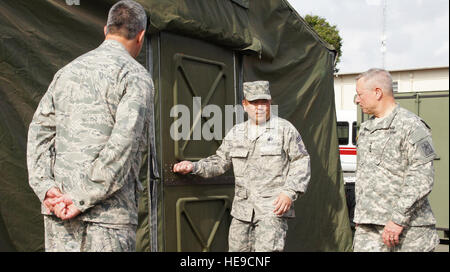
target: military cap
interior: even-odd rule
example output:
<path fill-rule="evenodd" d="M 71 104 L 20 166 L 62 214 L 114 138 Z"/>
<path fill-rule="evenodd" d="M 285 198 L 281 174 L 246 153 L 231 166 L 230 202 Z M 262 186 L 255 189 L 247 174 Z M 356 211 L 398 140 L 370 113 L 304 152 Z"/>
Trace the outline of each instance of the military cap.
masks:
<path fill-rule="evenodd" d="M 243 87 L 244 96 L 247 101 L 252 101 L 256 100 L 261 99 L 271 100 L 271 97 L 269 87 L 269 82 L 267 81 L 254 81 L 252 82 L 244 82 Z"/>

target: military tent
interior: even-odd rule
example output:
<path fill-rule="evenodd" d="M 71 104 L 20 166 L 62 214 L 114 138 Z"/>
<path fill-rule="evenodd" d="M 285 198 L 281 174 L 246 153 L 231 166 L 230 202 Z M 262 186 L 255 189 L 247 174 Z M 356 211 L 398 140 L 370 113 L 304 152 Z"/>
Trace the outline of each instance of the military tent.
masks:
<path fill-rule="evenodd" d="M 291 121 L 301 133 L 311 158 L 312 178 L 307 193 L 295 203 L 297 218 L 289 221 L 287 251 L 351 251 L 352 240 L 339 158 L 333 86 L 333 66 L 335 51 L 312 30 L 286 0 L 138 0 L 145 8 L 150 19 L 145 48 L 137 59 L 150 71 L 155 83 L 154 141 L 141 172 L 141 181 L 145 188 L 139 202 L 138 251 L 227 251 L 227 237 L 230 220 L 229 212 L 233 193 L 233 176 L 231 172 L 210 180 L 187 176 L 174 175 L 170 170 L 172 163 L 182 159 L 198 159 L 213 153 L 221 142 L 216 140 L 176 141 L 167 136 L 174 118 L 169 115 L 173 104 L 184 104 L 191 110 L 194 106 L 193 97 L 202 97 L 202 105 L 215 104 L 224 109 L 225 105 L 238 105 L 242 98 L 242 82 L 254 80 L 270 80 L 273 103 L 278 105 L 278 115 Z M 0 4 L 0 251 L 42 251 L 44 238 L 43 221 L 40 212 L 40 203 L 28 184 L 26 161 L 27 130 L 35 109 L 57 70 L 78 56 L 97 47 L 104 38 L 103 32 L 108 10 L 117 1 L 107 0 L 2 0 Z M 193 127 L 208 120 L 192 116 Z"/>

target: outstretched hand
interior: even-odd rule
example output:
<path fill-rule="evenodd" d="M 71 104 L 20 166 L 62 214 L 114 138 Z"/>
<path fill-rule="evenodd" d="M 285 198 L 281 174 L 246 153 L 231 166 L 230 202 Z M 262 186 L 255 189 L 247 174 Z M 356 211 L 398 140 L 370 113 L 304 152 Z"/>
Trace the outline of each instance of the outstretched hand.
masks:
<path fill-rule="evenodd" d="M 193 171 L 194 166 L 192 162 L 188 161 L 181 161 L 173 166 L 173 172 L 177 173 L 186 174 L 187 174 Z"/>

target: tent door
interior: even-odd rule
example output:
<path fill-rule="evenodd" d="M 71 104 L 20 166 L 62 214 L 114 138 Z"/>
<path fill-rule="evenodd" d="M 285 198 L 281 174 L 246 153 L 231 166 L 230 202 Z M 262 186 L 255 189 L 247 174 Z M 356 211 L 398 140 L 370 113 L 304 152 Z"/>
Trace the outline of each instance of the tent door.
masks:
<path fill-rule="evenodd" d="M 234 194 L 234 178 L 231 170 L 221 176 L 209 179 L 205 179 L 192 175 L 179 175 L 171 172 L 173 164 L 182 160 L 195 161 L 215 153 L 230 126 L 225 126 L 230 120 L 226 107 L 233 107 L 237 104 L 240 82 L 241 61 L 233 51 L 208 42 L 166 32 L 162 32 L 151 37 L 153 61 L 152 71 L 157 93 L 157 101 L 155 101 L 155 115 L 158 116 L 156 134 L 157 156 L 161 166 L 159 188 L 153 192 L 153 197 L 158 196 L 158 216 L 153 216 L 153 225 L 158 227 L 158 251 L 227 251 L 228 230 L 231 219 L 230 212 L 232 199 Z M 236 119 L 231 115 L 231 127 Z"/>

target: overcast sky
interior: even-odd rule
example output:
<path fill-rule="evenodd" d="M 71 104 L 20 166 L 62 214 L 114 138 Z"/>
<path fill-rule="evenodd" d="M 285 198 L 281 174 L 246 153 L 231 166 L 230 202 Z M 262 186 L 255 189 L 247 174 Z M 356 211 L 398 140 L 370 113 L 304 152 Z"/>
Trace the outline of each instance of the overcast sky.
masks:
<path fill-rule="evenodd" d="M 449 0 L 386 0 L 386 40 L 385 69 L 392 70 L 444 66 L 449 66 Z M 346 73 L 361 72 L 373 67 L 382 67 L 381 41 L 383 30 L 383 0 L 287 0 L 303 18 L 307 14 L 318 15 L 325 18 L 331 25 L 336 25 L 343 40 L 342 55 L 341 60 L 338 65 L 339 73 Z"/>

